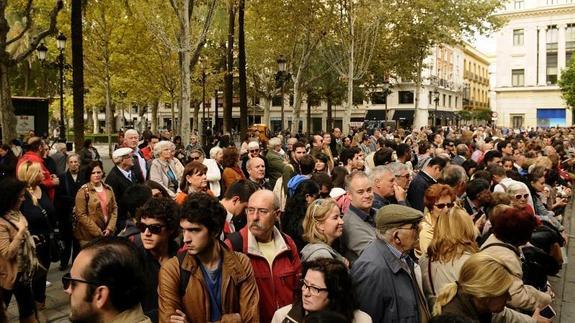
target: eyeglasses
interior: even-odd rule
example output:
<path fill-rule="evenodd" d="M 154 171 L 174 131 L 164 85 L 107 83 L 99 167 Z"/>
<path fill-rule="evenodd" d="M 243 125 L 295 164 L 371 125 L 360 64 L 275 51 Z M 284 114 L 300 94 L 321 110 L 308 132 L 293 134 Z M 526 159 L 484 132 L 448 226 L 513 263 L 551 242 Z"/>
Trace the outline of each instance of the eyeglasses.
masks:
<path fill-rule="evenodd" d="M 414 223 L 409 227 L 399 227 L 396 229 L 410 230 L 414 230 L 419 229 L 419 223 Z"/>
<path fill-rule="evenodd" d="M 259 149 L 255 149 L 253 150 L 249 150 L 250 153 L 255 153 L 259 152 Z"/>
<path fill-rule="evenodd" d="M 529 196 L 529 194 L 522 194 L 524 195 L 519 194 L 517 195 L 515 195 L 515 199 L 518 200 L 520 200 L 522 198 L 527 199 Z"/>
<path fill-rule="evenodd" d="M 72 278 L 70 273 L 67 273 L 63 275 L 62 279 L 62 283 L 64 290 L 66 290 L 71 286 L 69 285 L 75 286 L 74 282 L 75 283 L 84 283 L 86 284 L 98 286 L 99 285 L 104 285 L 99 282 L 94 282 L 78 279 Z"/>
<path fill-rule="evenodd" d="M 395 177 L 399 178 L 403 178 L 401 177 L 408 179 L 412 176 L 408 173 L 404 175 L 395 175 Z"/>
<path fill-rule="evenodd" d="M 302 287 L 301 286 L 302 290 L 309 290 L 310 294 L 314 296 L 318 296 L 320 293 L 321 292 L 326 292 L 329 290 L 326 288 L 320 288 L 310 285 L 309 285 L 302 279 L 300 279 L 300 283 Z"/>
<path fill-rule="evenodd" d="M 198 160 L 202 157 L 197 156 L 199 157 L 190 157 L 190 160 L 193 161 Z"/>
<path fill-rule="evenodd" d="M 270 210 L 265 208 L 261 208 L 247 207 L 246 210 L 247 214 L 253 214 L 257 212 L 258 213 L 264 215 L 266 215 L 270 213 Z"/>
<path fill-rule="evenodd" d="M 155 224 L 147 225 L 141 222 L 139 222 L 135 224 L 137 228 L 141 233 L 145 233 L 146 230 L 149 230 L 150 233 L 155 234 L 157 235 L 161 233 L 163 227 L 164 229 L 165 225 Z"/>
<path fill-rule="evenodd" d="M 442 209 L 446 207 L 448 208 L 452 208 L 454 205 L 454 203 L 438 203 L 434 205 L 436 206 L 435 207 L 439 208 L 437 209 Z"/>

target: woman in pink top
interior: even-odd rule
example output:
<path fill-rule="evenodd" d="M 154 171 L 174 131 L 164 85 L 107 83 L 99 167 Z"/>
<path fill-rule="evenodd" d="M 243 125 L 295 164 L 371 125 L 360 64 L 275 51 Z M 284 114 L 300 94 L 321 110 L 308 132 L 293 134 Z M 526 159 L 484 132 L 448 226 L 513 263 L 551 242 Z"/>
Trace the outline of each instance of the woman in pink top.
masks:
<path fill-rule="evenodd" d="M 94 161 L 89 164 L 86 170 L 86 176 L 89 177 L 89 182 L 81 187 L 78 191 L 75 201 L 76 210 L 74 216 L 75 227 L 74 230 L 74 235 L 79 241 L 82 246 L 91 240 L 101 236 L 108 236 L 113 234 L 115 230 L 117 218 L 117 204 L 112 189 L 102 181 L 104 175 L 102 165 L 99 161 Z"/>

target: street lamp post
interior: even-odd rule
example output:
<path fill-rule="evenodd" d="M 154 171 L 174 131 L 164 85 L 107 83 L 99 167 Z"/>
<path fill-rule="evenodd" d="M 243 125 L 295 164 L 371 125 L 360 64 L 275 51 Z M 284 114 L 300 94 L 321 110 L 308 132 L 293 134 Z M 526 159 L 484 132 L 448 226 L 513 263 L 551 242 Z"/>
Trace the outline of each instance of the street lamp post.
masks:
<path fill-rule="evenodd" d="M 437 112 L 439 100 L 439 96 L 440 94 L 437 88 L 436 88 L 433 93 L 434 97 L 435 108 L 433 117 L 432 122 L 432 126 L 435 126 L 436 124 Z"/>
<path fill-rule="evenodd" d="M 385 127 L 387 127 L 388 115 L 388 106 L 387 101 L 389 93 L 390 83 L 388 79 L 386 78 L 384 81 L 383 85 L 385 101 L 385 110 L 384 121 Z"/>
<path fill-rule="evenodd" d="M 217 87 L 214 91 L 215 103 L 215 110 L 214 115 L 215 113 L 215 118 L 214 133 L 218 132 L 219 131 L 218 114 L 218 89 Z"/>
<path fill-rule="evenodd" d="M 65 35 L 61 31 L 56 38 L 57 42 L 57 47 L 59 51 L 59 54 L 55 62 L 46 62 L 46 58 L 48 49 L 42 42 L 37 48 L 38 57 L 43 67 L 58 69 L 59 73 L 59 83 L 60 105 L 60 124 L 59 141 L 66 142 L 66 132 L 64 118 L 64 69 L 68 69 L 72 67 L 65 62 L 64 52 L 66 44 L 67 39 Z"/>
<path fill-rule="evenodd" d="M 206 73 L 205 68 L 204 61 L 201 57 L 200 60 L 201 73 L 202 93 L 202 120 L 201 125 L 199 122 L 198 124 L 202 131 L 202 134 L 201 134 L 204 147 L 205 147 L 207 143 L 206 133 L 206 106 L 205 102 L 206 92 L 205 94 L 206 88 Z"/>
<path fill-rule="evenodd" d="M 276 84 L 280 87 L 281 91 L 281 107 L 280 111 L 281 115 L 281 125 L 280 130 L 284 128 L 284 109 L 285 83 L 292 75 L 286 71 L 287 62 L 283 55 L 280 55 L 277 60 L 278 66 L 278 71 L 276 75 Z"/>

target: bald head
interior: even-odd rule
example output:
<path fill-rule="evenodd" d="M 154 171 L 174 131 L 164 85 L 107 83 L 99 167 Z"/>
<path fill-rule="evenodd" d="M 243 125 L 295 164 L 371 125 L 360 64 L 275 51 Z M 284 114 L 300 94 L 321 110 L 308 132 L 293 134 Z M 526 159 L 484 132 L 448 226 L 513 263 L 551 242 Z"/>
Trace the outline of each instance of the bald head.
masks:
<path fill-rule="evenodd" d="M 262 181 L 265 177 L 265 163 L 263 159 L 259 157 L 254 157 L 247 160 L 246 166 L 250 179 L 254 180 L 255 181 Z"/>

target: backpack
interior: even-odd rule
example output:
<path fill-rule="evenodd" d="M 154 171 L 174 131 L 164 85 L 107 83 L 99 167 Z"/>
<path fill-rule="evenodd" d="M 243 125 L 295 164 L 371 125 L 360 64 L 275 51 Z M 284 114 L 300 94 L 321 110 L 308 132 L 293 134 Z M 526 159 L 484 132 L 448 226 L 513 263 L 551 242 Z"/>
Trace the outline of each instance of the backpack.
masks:
<path fill-rule="evenodd" d="M 493 243 L 481 248 L 482 251 L 490 247 L 495 246 L 503 247 L 513 251 L 521 260 L 523 275 L 522 279 L 525 284 L 532 286 L 542 291 L 546 291 L 547 276 L 552 276 L 557 274 L 561 268 L 561 265 L 552 257 L 539 248 L 534 246 L 523 247 L 522 249 L 524 257 L 521 257 L 517 249 L 511 245 L 504 243 Z"/>
<path fill-rule="evenodd" d="M 186 288 L 188 284 L 189 280 L 191 276 L 191 272 L 190 271 L 183 268 L 182 265 L 184 259 L 187 253 L 187 251 L 183 251 L 178 253 L 176 257 L 177 257 L 180 271 L 179 287 L 178 289 L 179 295 L 182 299 L 185 294 Z"/>

